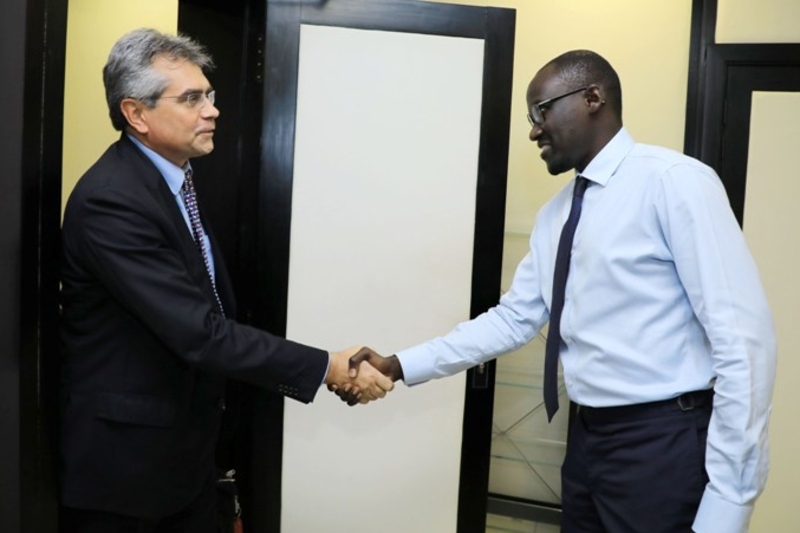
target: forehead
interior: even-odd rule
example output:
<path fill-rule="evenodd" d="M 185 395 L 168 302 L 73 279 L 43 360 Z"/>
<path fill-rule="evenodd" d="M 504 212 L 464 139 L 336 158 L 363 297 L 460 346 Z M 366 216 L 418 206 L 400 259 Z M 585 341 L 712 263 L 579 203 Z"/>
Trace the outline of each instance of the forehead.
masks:
<path fill-rule="evenodd" d="M 175 59 L 164 56 L 158 56 L 152 61 L 153 68 L 166 78 L 169 84 L 169 88 L 174 88 L 181 91 L 191 89 L 206 90 L 210 84 L 199 66 L 185 59 Z"/>
<path fill-rule="evenodd" d="M 557 69 L 552 65 L 548 65 L 537 72 L 527 88 L 526 99 L 529 106 L 561 93 L 565 90 L 564 82 L 558 74 Z"/>

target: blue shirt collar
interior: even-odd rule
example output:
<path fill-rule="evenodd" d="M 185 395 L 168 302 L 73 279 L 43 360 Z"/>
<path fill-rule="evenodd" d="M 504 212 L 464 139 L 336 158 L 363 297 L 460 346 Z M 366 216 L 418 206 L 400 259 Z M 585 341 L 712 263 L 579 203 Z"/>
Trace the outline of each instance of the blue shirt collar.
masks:
<path fill-rule="evenodd" d="M 179 196 L 185 178 L 185 169 L 192 169 L 188 160 L 185 168 L 180 167 L 169 161 L 165 158 L 146 146 L 132 135 L 126 134 L 131 141 L 147 156 L 160 172 L 174 196 Z"/>
<path fill-rule="evenodd" d="M 593 182 L 602 186 L 606 186 L 611 177 L 628 154 L 633 149 L 635 142 L 632 137 L 623 126 L 617 133 L 593 159 L 580 175 L 584 176 Z"/>

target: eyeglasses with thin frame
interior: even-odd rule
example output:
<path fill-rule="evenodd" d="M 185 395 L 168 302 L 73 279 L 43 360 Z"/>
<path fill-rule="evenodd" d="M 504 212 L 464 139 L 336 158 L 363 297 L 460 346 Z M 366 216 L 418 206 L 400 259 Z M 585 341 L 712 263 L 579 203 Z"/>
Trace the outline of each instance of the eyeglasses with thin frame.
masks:
<path fill-rule="evenodd" d="M 201 110 L 207 100 L 213 106 L 215 103 L 215 90 L 211 90 L 206 93 L 196 90 L 192 90 L 176 96 L 162 96 L 157 99 L 174 99 L 179 103 L 186 105 L 189 108 L 195 110 Z"/>
<path fill-rule="evenodd" d="M 545 120 L 544 111 L 554 102 L 558 100 L 585 90 L 591 86 L 584 86 L 547 99 L 532 105 L 527 116 L 528 121 L 531 126 L 541 126 Z"/>

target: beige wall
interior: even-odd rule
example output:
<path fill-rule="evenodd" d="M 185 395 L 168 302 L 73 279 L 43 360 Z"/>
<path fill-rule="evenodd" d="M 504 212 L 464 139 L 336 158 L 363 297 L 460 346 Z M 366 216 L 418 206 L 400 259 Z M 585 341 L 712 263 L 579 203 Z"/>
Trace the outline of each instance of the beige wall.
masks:
<path fill-rule="evenodd" d="M 800 0 L 718 0 L 718 7 L 716 37 L 716 43 L 800 43 Z"/>
<path fill-rule="evenodd" d="M 691 8 L 691 0 L 649 1 L 611 0 L 573 0 L 562 2 L 546 2 L 542 0 L 438 0 L 442 2 L 517 9 L 517 17 L 506 217 L 506 231 L 512 233 L 530 233 L 537 210 L 568 180 L 569 174 L 558 177 L 549 176 L 538 152 L 528 139 L 530 129 L 526 117 L 525 91 L 535 72 L 549 60 L 566 51 L 579 48 L 591 49 L 606 57 L 617 70 L 622 82 L 625 124 L 637 140 L 682 150 L 688 73 Z"/>
<path fill-rule="evenodd" d="M 117 0 L 70 0 L 68 16 L 64 106 L 63 176 L 62 196 L 64 203 L 76 181 L 119 135 L 112 127 L 108 114 L 102 81 L 102 70 L 113 43 L 126 32 L 141 27 L 150 27 L 174 33 L 177 27 L 178 0 L 139 0 L 135 2 L 121 2 Z"/>
<path fill-rule="evenodd" d="M 748 160 L 744 231 L 759 268 L 774 315 L 779 347 L 779 362 L 770 428 L 771 458 L 772 466 L 766 490 L 757 505 L 751 528 L 751 533 L 796 533 L 800 524 L 800 510 L 794 491 L 800 478 L 800 464 L 797 460 L 797 444 L 800 439 L 800 426 L 797 422 L 796 410 L 800 397 L 795 382 L 800 373 L 800 331 L 796 325 L 797 306 L 800 301 L 800 285 L 794 272 L 799 260 L 800 228 L 796 221 L 796 204 L 800 194 L 800 180 L 789 177 L 795 173 L 796 163 L 785 156 L 800 147 L 800 93 L 776 93 L 758 92 L 753 94 L 753 102 Z"/>

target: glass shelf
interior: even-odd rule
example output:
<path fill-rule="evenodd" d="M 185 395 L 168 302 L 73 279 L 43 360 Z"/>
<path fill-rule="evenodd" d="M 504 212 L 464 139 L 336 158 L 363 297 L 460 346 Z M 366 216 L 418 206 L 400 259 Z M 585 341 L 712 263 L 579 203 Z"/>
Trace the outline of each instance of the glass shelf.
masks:
<path fill-rule="evenodd" d="M 541 372 L 525 371 L 520 371 L 517 369 L 509 369 L 498 366 L 496 373 L 495 382 L 496 386 L 521 387 L 528 389 L 534 389 L 541 390 L 543 381 Z"/>
<path fill-rule="evenodd" d="M 505 496 L 519 502 L 542 503 L 560 505 L 560 471 L 566 449 L 569 403 L 563 383 L 563 377 L 559 376 L 559 399 L 561 407 L 552 422 L 548 423 L 542 399 L 544 357 L 547 327 L 526 345 L 497 359 L 495 378 L 495 391 L 489 491 L 501 498 Z M 504 246 L 504 278 L 501 284 L 505 290 L 509 287 L 517 264 L 528 251 L 528 235 L 506 234 Z M 496 530 L 513 531 L 508 522 Z"/>
<path fill-rule="evenodd" d="M 567 447 L 564 442 L 535 438 L 509 438 L 505 436 L 499 436 L 492 441 L 491 457 L 499 459 L 523 462 L 536 465 L 560 468 Z"/>
<path fill-rule="evenodd" d="M 540 523 L 498 515 L 490 514 L 487 515 L 487 524 L 486 533 L 559 533 L 560 527 L 556 525 Z"/>

